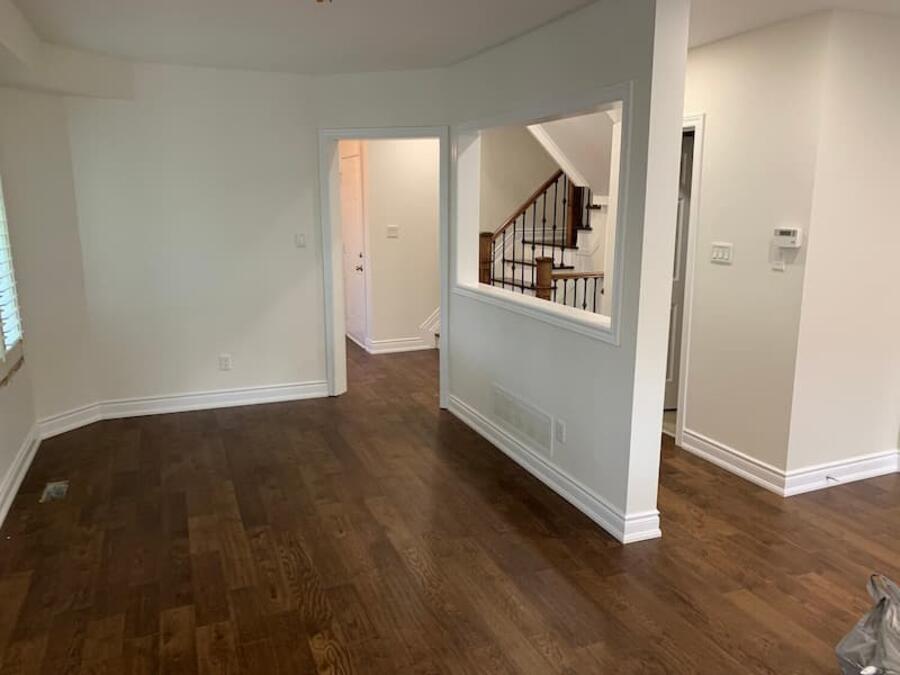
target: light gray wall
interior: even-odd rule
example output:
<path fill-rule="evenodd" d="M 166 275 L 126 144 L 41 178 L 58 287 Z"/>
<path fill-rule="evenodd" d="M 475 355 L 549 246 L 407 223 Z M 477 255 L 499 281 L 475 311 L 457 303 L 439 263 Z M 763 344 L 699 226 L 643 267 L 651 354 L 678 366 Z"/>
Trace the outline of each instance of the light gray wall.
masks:
<path fill-rule="evenodd" d="M 481 232 L 493 232 L 505 224 L 505 220 L 527 200 L 531 194 L 560 168 L 524 126 L 493 127 L 484 131 L 481 137 Z"/>
<path fill-rule="evenodd" d="M 595 196 L 609 196 L 613 124 L 612 120 L 606 112 L 567 117 L 539 125 L 572 164 L 587 181 Z"/>
<path fill-rule="evenodd" d="M 369 338 L 377 341 L 420 337 L 420 325 L 440 306 L 439 231 L 439 142 L 435 139 L 389 139 L 365 142 L 365 207 L 372 302 L 369 308 L 372 333 Z M 387 225 L 397 225 L 400 229 L 400 238 L 387 238 Z"/>
<path fill-rule="evenodd" d="M 495 383 L 567 423 L 567 442 L 558 446 L 549 462 L 564 476 L 573 477 L 614 510 L 632 516 L 655 511 L 665 354 L 674 236 L 679 131 L 682 116 L 683 58 L 686 51 L 687 15 L 685 3 L 596 3 L 547 27 L 457 66 L 453 71 L 459 91 L 468 92 L 459 102 L 459 120 L 478 121 L 516 109 L 533 109 L 550 101 L 579 99 L 582 92 L 631 80 L 632 86 L 629 191 L 619 213 L 625 255 L 622 282 L 621 344 L 614 345 L 479 301 L 468 295 L 451 295 L 451 395 L 487 418 L 494 419 L 492 391 Z M 456 259 L 465 259 L 460 251 L 465 242 L 457 242 Z M 469 224 L 457 220 L 454 226 L 464 231 Z"/>
<path fill-rule="evenodd" d="M 69 100 L 72 158 L 78 196 L 78 216 L 84 250 L 85 276 L 98 362 L 98 391 L 101 401 L 261 385 L 319 382 L 325 379 L 324 340 L 320 318 L 323 312 L 321 260 L 316 217 L 317 165 L 315 122 L 309 95 L 309 77 L 161 66 L 137 66 L 134 100 L 124 102 L 82 98 Z M 216 358 L 221 352 L 233 355 L 233 371 L 219 372 Z M 307 234 L 307 248 L 294 247 L 294 234 Z"/>
<path fill-rule="evenodd" d="M 25 348 L 34 385 L 35 413 L 40 418 L 94 402 L 94 375 L 89 318 L 85 291 L 66 114 L 61 97 L 0 88 L 0 171 L 3 181 L 25 337 Z"/>
<path fill-rule="evenodd" d="M 778 226 L 800 226 L 809 231 L 821 106 L 823 58 L 826 46 L 828 24 L 826 15 L 817 15 L 748 33 L 689 52 L 685 100 L 685 114 L 706 114 L 698 221 L 694 224 L 697 240 L 685 428 L 783 470 L 786 462 L 805 259 L 805 250 L 782 272 L 772 271 L 769 261 L 772 232 Z M 730 266 L 712 264 L 708 257 L 714 240 L 734 243 L 734 263 Z"/>
<path fill-rule="evenodd" d="M 844 460 L 900 447 L 900 284 L 897 271 L 900 242 L 897 201 L 900 170 L 900 20 L 868 14 L 836 12 L 830 24 L 822 114 L 803 295 L 787 469 Z"/>

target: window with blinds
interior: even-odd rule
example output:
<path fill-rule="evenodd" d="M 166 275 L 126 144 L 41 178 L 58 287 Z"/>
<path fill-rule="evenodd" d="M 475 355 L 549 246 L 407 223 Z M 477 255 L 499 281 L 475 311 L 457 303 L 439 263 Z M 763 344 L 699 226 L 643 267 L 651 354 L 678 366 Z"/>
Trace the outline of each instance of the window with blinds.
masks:
<path fill-rule="evenodd" d="M 2 181 L 0 181 L 0 332 L 2 336 L 0 343 L 0 360 L 5 360 L 6 354 L 12 351 L 22 340 L 22 328 L 16 289 L 7 219 L 3 194 Z"/>

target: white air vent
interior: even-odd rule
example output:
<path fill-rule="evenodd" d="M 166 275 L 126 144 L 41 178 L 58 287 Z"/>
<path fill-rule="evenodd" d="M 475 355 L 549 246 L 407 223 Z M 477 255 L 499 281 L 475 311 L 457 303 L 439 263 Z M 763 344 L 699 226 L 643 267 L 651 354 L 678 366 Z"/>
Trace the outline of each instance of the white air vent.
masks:
<path fill-rule="evenodd" d="M 552 417 L 499 386 L 495 384 L 493 388 L 493 409 L 496 420 L 511 434 L 516 437 L 530 448 L 538 451 L 549 457 L 552 453 L 552 435 L 553 421 Z"/>

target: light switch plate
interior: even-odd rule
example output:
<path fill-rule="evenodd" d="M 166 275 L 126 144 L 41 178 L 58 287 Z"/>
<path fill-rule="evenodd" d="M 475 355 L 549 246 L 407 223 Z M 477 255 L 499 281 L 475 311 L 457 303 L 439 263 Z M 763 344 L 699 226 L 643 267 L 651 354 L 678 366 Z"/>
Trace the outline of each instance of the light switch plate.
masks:
<path fill-rule="evenodd" d="M 733 244 L 728 242 L 712 242 L 710 261 L 716 264 L 729 265 L 732 265 L 733 255 Z"/>
<path fill-rule="evenodd" d="M 386 229 L 387 233 L 387 238 L 391 238 L 395 239 L 400 237 L 400 230 L 399 225 L 388 225 Z"/>

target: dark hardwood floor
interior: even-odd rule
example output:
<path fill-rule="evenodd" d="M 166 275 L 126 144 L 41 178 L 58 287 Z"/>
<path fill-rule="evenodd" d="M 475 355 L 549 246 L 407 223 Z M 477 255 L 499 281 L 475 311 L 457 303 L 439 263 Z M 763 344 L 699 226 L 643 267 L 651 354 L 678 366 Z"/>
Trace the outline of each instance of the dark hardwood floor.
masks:
<path fill-rule="evenodd" d="M 435 352 L 370 357 L 350 345 L 350 393 L 340 398 L 103 422 L 43 443 L 2 530 L 0 541 L 0 673 L 361 673 L 365 674 L 526 673 L 835 673 L 833 646 L 869 606 L 863 585 L 873 569 L 900 578 L 900 478 L 896 475 L 783 500 L 664 443 L 660 504 L 664 539 L 623 547 L 457 420 L 437 410 Z M 70 479 L 70 495 L 61 502 L 37 503 L 46 480 Z"/>

